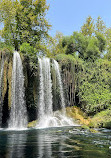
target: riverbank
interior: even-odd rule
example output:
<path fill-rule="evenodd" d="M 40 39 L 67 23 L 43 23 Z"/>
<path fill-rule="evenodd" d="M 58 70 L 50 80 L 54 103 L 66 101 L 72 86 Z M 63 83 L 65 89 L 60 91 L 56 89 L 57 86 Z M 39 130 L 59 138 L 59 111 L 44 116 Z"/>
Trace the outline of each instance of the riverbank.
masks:
<path fill-rule="evenodd" d="M 66 108 L 67 114 L 68 116 L 72 118 L 77 122 L 84 127 L 93 128 L 106 128 L 111 129 L 111 110 L 109 109 L 102 111 L 93 116 L 87 116 L 79 107 L 73 106 L 72 107 L 68 107 Z"/>

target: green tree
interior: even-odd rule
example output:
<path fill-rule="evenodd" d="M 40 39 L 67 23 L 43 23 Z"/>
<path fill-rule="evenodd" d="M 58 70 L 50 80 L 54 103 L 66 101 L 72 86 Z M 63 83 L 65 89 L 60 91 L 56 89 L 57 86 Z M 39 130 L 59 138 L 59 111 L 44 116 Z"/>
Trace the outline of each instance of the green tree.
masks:
<path fill-rule="evenodd" d="M 81 27 L 81 31 L 83 35 L 88 36 L 92 36 L 92 35 L 94 32 L 94 21 L 91 16 L 88 16 L 87 20 L 86 18 L 86 23 Z"/>
<path fill-rule="evenodd" d="M 53 57 L 58 54 L 62 54 L 63 52 L 63 55 L 66 51 L 66 47 L 63 47 L 62 44 L 63 38 L 64 38 L 62 33 L 60 32 L 56 32 L 56 35 L 54 37 L 50 37 L 49 40 L 48 42 L 47 40 L 47 47 L 49 51 L 47 51 L 47 56 L 52 58 Z"/>
<path fill-rule="evenodd" d="M 80 73 L 80 78 L 79 95 L 82 107 L 87 113 L 94 114 L 111 106 L 111 86 L 111 62 L 107 61 L 109 60 L 99 59 L 92 63 L 91 61 L 86 63 L 85 61 L 84 66 L 84 71 Z"/>
<path fill-rule="evenodd" d="M 96 32 L 105 33 L 106 27 L 104 22 L 100 16 L 99 15 L 96 21 L 95 28 L 95 30 Z"/>
<path fill-rule="evenodd" d="M 106 59 L 111 60 L 111 28 L 107 28 L 105 33 L 106 35 L 106 49 L 107 53 L 105 54 L 105 58 L 108 58 Z"/>
<path fill-rule="evenodd" d="M 4 38 L 4 39 L 6 43 L 6 44 L 10 45 L 13 44 L 14 46 L 13 33 L 14 27 L 13 28 L 12 30 L 12 24 L 13 22 L 13 26 L 15 22 L 14 19 L 14 18 L 16 14 L 16 6 L 18 6 L 14 4 L 17 3 L 10 0 L 1 0 L 0 3 L 0 22 L 4 24 L 4 27 L 0 32 L 1 37 Z"/>
<path fill-rule="evenodd" d="M 99 50 L 101 53 L 105 51 L 106 47 L 106 43 L 107 45 L 106 40 L 106 39 L 104 34 L 100 32 L 96 32 L 96 37 L 98 40 L 98 44 Z"/>
<path fill-rule="evenodd" d="M 48 30 L 50 27 L 45 17 L 46 14 L 49 7 L 47 6 L 46 1 L 47 0 L 19 0 L 21 1 L 15 0 L 17 1 L 11 0 L 1 0 L 0 5 L 0 12 L 1 22 L 5 23 L 4 24 L 4 27 L 1 34 L 5 41 L 7 42 L 9 41 L 15 48 L 17 50 L 19 49 L 19 45 L 25 42 L 29 43 L 33 46 L 36 46 L 37 43 L 40 43 L 41 40 L 48 37 Z"/>
<path fill-rule="evenodd" d="M 65 53 L 68 54 L 73 54 L 76 50 L 75 44 L 74 41 L 73 36 L 64 36 L 62 42 L 62 44 L 63 48 L 67 48 L 66 49 Z"/>
<path fill-rule="evenodd" d="M 88 45 L 88 39 L 87 41 L 88 37 L 84 36 L 83 34 L 78 32 L 74 32 L 72 36 L 67 36 L 63 38 L 62 45 L 64 47 L 66 47 L 66 54 L 71 54 L 75 55 L 76 51 L 77 52 L 80 58 L 84 58 L 84 54 Z"/>
<path fill-rule="evenodd" d="M 88 44 L 88 37 L 83 35 L 81 32 L 74 32 L 73 34 L 73 38 L 76 51 L 77 51 L 80 58 L 84 59 L 84 55 L 86 51 Z"/>
<path fill-rule="evenodd" d="M 98 33 L 96 34 L 96 38 L 95 36 L 89 37 L 91 36 L 85 36 L 81 33 L 75 32 L 74 31 L 73 36 L 68 36 L 64 37 L 62 43 L 63 47 L 66 47 L 66 54 L 73 54 L 74 56 L 75 52 L 78 52 L 78 56 L 84 60 L 89 60 L 89 59 L 94 61 L 95 60 L 100 57 L 102 53 L 105 49 L 106 40 L 105 39 L 103 35 L 104 34 Z"/>
<path fill-rule="evenodd" d="M 97 37 L 96 39 L 93 35 L 93 37 L 89 38 L 88 45 L 86 51 L 85 53 L 84 51 L 84 59 L 91 59 L 89 60 L 95 61 L 96 59 L 100 57 L 101 53 L 99 50 L 98 43 Z"/>

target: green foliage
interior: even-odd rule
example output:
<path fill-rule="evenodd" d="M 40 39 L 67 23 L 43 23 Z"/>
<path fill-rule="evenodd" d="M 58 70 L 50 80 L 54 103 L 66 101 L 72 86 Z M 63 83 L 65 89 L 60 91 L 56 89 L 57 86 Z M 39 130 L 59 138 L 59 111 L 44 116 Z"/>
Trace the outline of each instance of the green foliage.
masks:
<path fill-rule="evenodd" d="M 81 74 L 80 84 L 79 91 L 79 96 L 81 99 L 82 107 L 87 113 L 91 113 L 93 114 L 98 112 L 102 110 L 111 106 L 111 83 L 110 85 L 111 79 L 111 74 L 110 76 L 111 70 L 111 63 L 107 63 L 109 62 L 104 60 L 99 60 L 95 63 L 86 63 L 84 68 L 84 72 L 82 73 Z"/>
<path fill-rule="evenodd" d="M 106 85 L 102 82 L 100 85 L 100 83 L 92 84 L 94 83 L 84 82 L 82 86 L 80 88 L 80 93 L 79 93 L 81 97 L 81 101 L 83 102 L 83 105 L 82 105 L 84 109 L 87 113 L 91 113 L 93 114 L 98 112 L 104 109 L 109 107 L 110 105 L 111 97 L 111 93 L 108 86 Z M 82 92 L 82 96 L 81 94 Z"/>
<path fill-rule="evenodd" d="M 75 56 L 63 54 L 59 54 L 57 55 L 56 55 L 55 59 L 61 63 L 64 63 L 62 64 L 66 65 L 70 63 L 75 63 L 76 61 L 74 57 Z"/>
<path fill-rule="evenodd" d="M 81 27 L 81 31 L 83 35 L 88 36 L 86 35 L 91 36 L 92 36 L 92 35 L 94 31 L 94 21 L 91 16 L 88 16 L 87 20 L 86 18 L 86 23 Z"/>
<path fill-rule="evenodd" d="M 0 1 L 0 12 L 1 22 L 3 22 L 4 26 L 4 27 L 1 32 L 1 35 L 4 39 L 7 44 L 10 44 L 14 46 L 17 51 L 19 49 L 19 45 L 26 42 L 31 44 L 31 45 L 35 47 L 37 43 L 38 42 L 42 41 L 43 38 L 47 38 L 48 36 L 48 30 L 50 27 L 45 17 L 48 7 L 46 3 L 46 0 L 34 0 L 36 1 L 30 0 L 19 0 L 21 1 L 15 0 L 17 1 L 11 0 L 2 0 L 4 1 Z"/>
<path fill-rule="evenodd" d="M 105 51 L 106 45 L 106 39 L 104 35 L 105 34 L 99 33 L 101 32 L 96 32 L 96 37 L 98 41 L 98 46 L 99 50 L 101 53 Z"/>
<path fill-rule="evenodd" d="M 76 50 L 74 43 L 74 40 L 72 36 L 67 36 L 63 38 L 62 43 L 63 48 L 67 47 L 66 48 L 66 54 L 73 54 Z"/>
<path fill-rule="evenodd" d="M 14 49 L 11 45 L 7 45 L 3 42 L 0 42 L 0 50 L 6 53 L 13 53 Z"/>
<path fill-rule="evenodd" d="M 72 36 L 69 36 L 63 37 L 62 44 L 63 47 L 66 47 L 66 49 L 65 53 L 67 54 L 71 54 L 75 56 L 76 54 L 76 52 L 78 52 L 80 57 L 83 58 L 84 57 L 84 53 L 86 50 L 88 43 L 87 37 L 85 37 L 82 33 L 74 32 Z"/>
<path fill-rule="evenodd" d="M 84 52 L 84 59 L 90 59 L 94 60 L 98 58 L 99 57 L 100 57 L 101 52 L 99 51 L 98 44 L 98 40 L 94 37 L 93 37 L 89 39 L 88 45 L 86 49 L 86 52 Z"/>
<path fill-rule="evenodd" d="M 99 15 L 96 21 L 95 27 L 95 31 L 101 33 L 105 33 L 106 26 L 105 26 L 104 22 L 100 16 Z"/>
<path fill-rule="evenodd" d="M 111 110 L 110 109 L 106 109 L 108 110 L 105 110 L 97 114 L 92 118 L 90 123 L 89 126 L 92 127 L 96 127 L 94 128 L 99 127 L 107 128 L 111 129 Z"/>
<path fill-rule="evenodd" d="M 23 43 L 20 47 L 20 51 L 24 54 L 28 55 L 32 55 L 34 52 L 34 48 L 32 46 L 31 47 L 29 43 Z"/>
<path fill-rule="evenodd" d="M 86 36 L 85 37 L 82 33 L 76 32 L 75 33 L 74 31 L 73 36 L 67 36 L 63 38 L 62 42 L 62 46 L 66 48 L 65 54 L 71 54 L 75 56 L 77 52 L 78 54 L 78 56 L 84 60 L 91 60 L 93 61 L 101 57 L 102 53 L 105 51 L 106 45 L 106 40 L 103 34 L 102 34 L 98 32 L 98 34 L 96 31 L 96 36 L 90 36 L 92 37 Z"/>
<path fill-rule="evenodd" d="M 76 49 L 76 51 L 79 53 L 79 57 L 83 59 L 84 59 L 84 54 L 86 51 L 88 44 L 88 37 L 84 36 L 82 33 L 74 32 L 73 35 L 75 45 Z"/>
<path fill-rule="evenodd" d="M 106 34 L 106 48 L 107 54 L 106 52 L 105 56 L 109 61 L 111 58 L 111 28 L 107 28 L 106 31 L 105 36 Z"/>
<path fill-rule="evenodd" d="M 108 59 L 106 60 L 111 61 L 111 52 L 109 51 L 104 55 L 104 59 Z"/>
<path fill-rule="evenodd" d="M 57 32 L 55 36 L 50 38 L 48 42 L 46 43 L 48 43 L 47 48 L 48 48 L 46 52 L 47 56 L 53 58 L 55 57 L 53 56 L 56 56 L 58 54 L 65 53 L 66 49 L 66 47 L 63 47 L 62 44 L 63 38 L 63 34 L 59 32 Z"/>

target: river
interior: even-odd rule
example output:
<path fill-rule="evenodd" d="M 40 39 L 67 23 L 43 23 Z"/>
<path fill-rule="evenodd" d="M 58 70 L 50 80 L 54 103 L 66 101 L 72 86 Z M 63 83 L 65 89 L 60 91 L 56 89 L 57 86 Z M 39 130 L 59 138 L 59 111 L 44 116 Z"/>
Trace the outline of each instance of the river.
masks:
<path fill-rule="evenodd" d="M 92 133 L 87 130 L 82 129 L 79 127 L 62 127 L 60 128 L 56 128 L 36 129 L 31 129 L 20 131 L 14 131 L 3 129 L 0 130 L 0 158 L 111 158 L 111 148 L 110 150 L 111 142 L 111 130 L 103 129 L 98 130 L 98 133 Z"/>

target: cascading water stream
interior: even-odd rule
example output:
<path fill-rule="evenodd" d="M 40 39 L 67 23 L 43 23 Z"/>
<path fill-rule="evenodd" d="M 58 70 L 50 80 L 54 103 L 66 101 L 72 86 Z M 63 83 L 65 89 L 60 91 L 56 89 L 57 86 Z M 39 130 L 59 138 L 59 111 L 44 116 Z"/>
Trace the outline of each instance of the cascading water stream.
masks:
<path fill-rule="evenodd" d="M 42 60 L 39 58 L 38 58 L 40 70 L 40 82 L 39 95 L 40 96 L 39 100 L 39 104 L 38 117 L 40 120 L 45 114 L 45 109 L 44 96 L 44 83 L 43 72 L 42 74 L 43 69 Z"/>
<path fill-rule="evenodd" d="M 44 86 L 44 95 L 45 93 L 44 97 L 45 111 L 46 116 L 47 115 L 52 114 L 53 111 L 52 106 L 52 83 L 51 79 L 50 66 L 50 59 L 48 58 L 43 58 L 42 63 L 42 71 L 44 79 L 43 78 Z"/>
<path fill-rule="evenodd" d="M 49 119 L 47 118 L 53 114 L 52 101 L 52 83 L 51 79 L 50 66 L 50 59 L 48 58 L 44 58 L 42 59 L 38 58 L 40 71 L 40 81 L 39 96 L 39 102 L 38 117 L 39 122 L 38 126 L 41 125 L 39 126 L 44 126 L 44 120 Z"/>
<path fill-rule="evenodd" d="M 13 61 L 12 79 L 11 98 L 11 104 L 10 117 L 8 126 L 9 128 L 18 129 L 22 129 L 27 127 L 27 113 L 26 106 L 24 98 L 24 80 L 23 69 L 22 62 L 20 56 L 18 52 L 14 52 Z"/>
<path fill-rule="evenodd" d="M 62 78 L 61 77 L 59 65 L 57 61 L 55 60 L 53 60 L 53 67 L 54 65 L 55 72 L 57 79 L 60 96 L 61 102 L 61 110 L 62 108 L 61 113 L 59 112 L 55 112 L 55 114 L 54 115 L 59 118 L 60 124 L 62 126 L 74 125 L 74 124 L 71 118 L 67 117 L 66 115 L 65 102 L 63 89 Z"/>
<path fill-rule="evenodd" d="M 3 79 L 3 75 L 4 65 L 4 58 L 2 54 L 1 66 L 0 69 L 0 127 L 1 129 L 2 119 L 2 106 L 3 102 L 2 97 L 2 88 L 3 82 L 2 84 Z"/>
<path fill-rule="evenodd" d="M 54 127 L 63 126 L 74 125 L 72 121 L 72 120 L 67 117 L 66 118 L 65 111 L 65 103 L 64 99 L 63 90 L 62 82 L 58 64 L 54 59 L 54 67 L 57 78 L 58 83 L 60 91 L 61 105 L 62 113 L 58 111 L 54 112 L 53 113 L 52 94 L 52 83 L 51 79 L 50 64 L 50 59 L 48 58 L 42 58 L 44 59 L 38 58 L 39 63 L 40 79 L 39 97 L 38 115 L 37 129 L 38 128 Z"/>
<path fill-rule="evenodd" d="M 57 61 L 55 60 L 53 60 L 54 64 L 54 67 L 57 78 L 60 92 L 61 103 L 61 107 L 63 111 L 63 114 L 65 114 L 65 102 L 64 97 L 63 88 L 61 76 L 59 68 L 59 65 Z"/>

